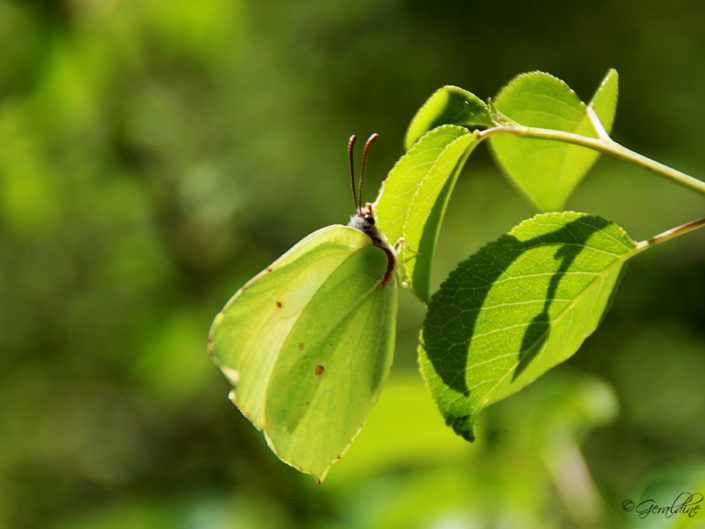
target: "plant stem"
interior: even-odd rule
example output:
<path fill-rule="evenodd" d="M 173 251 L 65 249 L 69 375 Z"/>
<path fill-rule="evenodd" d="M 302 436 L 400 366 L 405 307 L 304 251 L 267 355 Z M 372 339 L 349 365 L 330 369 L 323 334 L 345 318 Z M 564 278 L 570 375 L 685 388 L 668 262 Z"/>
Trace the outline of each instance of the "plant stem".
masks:
<path fill-rule="evenodd" d="M 574 133 L 556 130 L 521 126 L 516 124 L 515 126 L 499 126 L 486 129 L 478 133 L 478 138 L 483 139 L 492 135 L 505 133 L 523 137 L 559 141 L 573 144 L 593 149 L 636 164 L 656 174 L 664 177 L 678 184 L 705 195 L 705 182 L 672 168 L 629 149 L 609 138 L 595 138 Z"/>
<path fill-rule="evenodd" d="M 668 240 L 684 234 L 699 228 L 705 226 L 705 218 L 700 218 L 670 229 L 641 242 L 637 243 L 637 250 L 639 252 Z"/>

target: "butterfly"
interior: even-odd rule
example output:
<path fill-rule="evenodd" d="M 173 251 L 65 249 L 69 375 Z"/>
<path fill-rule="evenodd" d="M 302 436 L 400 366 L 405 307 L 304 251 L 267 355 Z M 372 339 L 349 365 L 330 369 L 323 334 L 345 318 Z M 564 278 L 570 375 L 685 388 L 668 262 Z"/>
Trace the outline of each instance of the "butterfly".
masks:
<path fill-rule="evenodd" d="M 347 147 L 355 213 L 346 226 L 338 224 L 321 228 L 301 240 L 236 292 L 213 321 L 208 338 L 208 353 L 233 387 L 228 396 L 257 429 L 262 431 L 269 447 L 282 461 L 322 482 L 333 463 L 339 460 L 361 429 L 365 419 L 377 400 L 392 363 L 395 340 L 398 276 L 397 253 L 375 224 L 374 206 L 368 202 L 362 207 L 362 186 L 365 162 L 370 145 L 379 136 L 375 133 L 369 137 L 363 150 L 358 190 L 356 195 L 352 150 L 357 136 L 351 136 Z"/>

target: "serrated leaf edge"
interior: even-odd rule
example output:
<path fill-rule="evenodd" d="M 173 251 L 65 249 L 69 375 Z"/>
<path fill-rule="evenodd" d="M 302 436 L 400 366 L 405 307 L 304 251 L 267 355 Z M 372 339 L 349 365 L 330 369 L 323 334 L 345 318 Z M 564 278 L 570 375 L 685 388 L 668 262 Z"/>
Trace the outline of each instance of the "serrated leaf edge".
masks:
<path fill-rule="evenodd" d="M 443 92 L 448 93 L 453 92 L 464 96 L 469 99 L 477 100 L 484 108 L 488 114 L 488 118 L 492 119 L 489 113 L 489 109 L 486 102 L 473 93 L 456 85 L 444 85 L 433 92 L 424 102 L 414 115 L 412 119 L 407 127 L 404 138 L 404 147 L 407 152 L 411 150 L 425 135 L 442 126 L 450 125 L 455 126 L 463 126 L 463 128 L 467 128 L 462 125 L 454 124 L 444 124 L 434 128 L 426 132 L 417 138 L 410 145 L 408 139 L 410 131 L 419 123 L 424 110 L 437 95 Z"/>
<path fill-rule="evenodd" d="M 583 115 L 580 118 L 570 129 L 564 132 L 575 132 L 589 117 L 587 113 L 587 106 L 592 107 L 594 100 L 611 77 L 618 74 L 616 69 L 610 68 L 604 76 L 592 96 L 589 103 L 586 104 L 570 86 L 563 80 L 549 73 L 538 70 L 527 72 L 517 75 L 501 88 L 495 99 L 499 98 L 505 91 L 511 88 L 515 84 L 526 78 L 549 78 L 559 82 L 564 87 L 568 89 L 570 93 L 577 98 Z M 559 178 L 554 189 L 558 190 L 564 174 L 564 169 L 572 149 L 580 149 L 581 147 L 566 144 L 564 150 L 560 167 Z M 583 173 L 577 181 L 575 186 L 562 202 L 561 207 L 565 204 L 565 202 L 575 188 L 582 180 L 590 169 L 599 158 L 599 153 L 595 151 L 595 155 L 583 172 Z M 543 209 L 536 201 L 532 195 L 519 186 L 515 179 L 509 172 L 504 169 L 504 165 L 500 163 L 500 165 L 514 183 L 515 182 L 519 190 L 534 204 L 541 209 Z M 599 137 L 593 126 L 592 129 L 595 138 Z M 607 132 L 610 132 L 613 124 L 606 128 Z M 493 141 L 489 141 L 493 151 L 494 151 Z M 619 89 L 617 86 L 617 99 Z"/>

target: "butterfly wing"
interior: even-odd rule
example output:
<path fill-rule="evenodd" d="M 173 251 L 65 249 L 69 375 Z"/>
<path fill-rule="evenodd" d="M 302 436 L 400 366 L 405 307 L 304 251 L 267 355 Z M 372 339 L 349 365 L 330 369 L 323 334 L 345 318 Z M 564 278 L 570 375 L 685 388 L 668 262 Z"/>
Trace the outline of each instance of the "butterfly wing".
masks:
<path fill-rule="evenodd" d="M 301 241 L 237 292 L 214 321 L 210 335 L 209 348 L 211 355 L 234 386 L 230 398 L 257 428 L 263 430 L 270 447 L 285 462 L 322 480 L 331 464 L 338 459 L 358 432 L 375 402 L 391 365 L 394 345 L 397 288 L 393 281 L 382 285 L 387 269 L 387 255 L 365 234 L 353 228 L 336 225 L 318 230 Z"/>

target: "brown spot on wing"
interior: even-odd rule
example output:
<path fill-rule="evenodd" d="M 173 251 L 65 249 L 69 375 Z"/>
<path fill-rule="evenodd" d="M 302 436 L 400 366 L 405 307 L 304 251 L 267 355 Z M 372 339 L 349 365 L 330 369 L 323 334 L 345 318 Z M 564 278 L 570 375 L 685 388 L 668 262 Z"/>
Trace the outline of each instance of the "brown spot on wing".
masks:
<path fill-rule="evenodd" d="M 298 348 L 301 352 L 304 348 L 304 344 L 303 343 L 299 343 L 298 346 Z"/>
<path fill-rule="evenodd" d="M 278 308 L 282 308 L 282 302 L 280 301 L 276 301 L 276 305 Z"/>
<path fill-rule="evenodd" d="M 324 366 L 319 364 L 318 366 L 317 364 L 314 371 L 316 376 L 320 376 L 324 373 L 325 369 Z"/>

